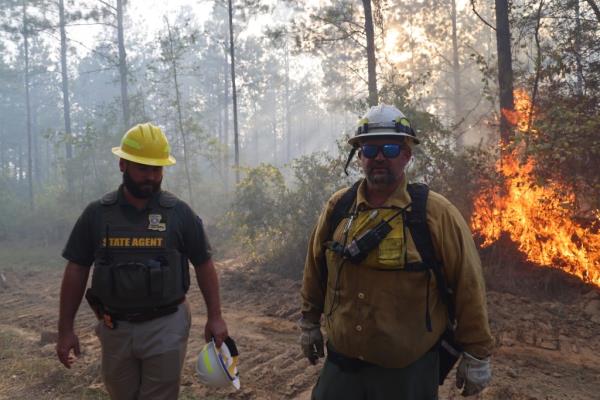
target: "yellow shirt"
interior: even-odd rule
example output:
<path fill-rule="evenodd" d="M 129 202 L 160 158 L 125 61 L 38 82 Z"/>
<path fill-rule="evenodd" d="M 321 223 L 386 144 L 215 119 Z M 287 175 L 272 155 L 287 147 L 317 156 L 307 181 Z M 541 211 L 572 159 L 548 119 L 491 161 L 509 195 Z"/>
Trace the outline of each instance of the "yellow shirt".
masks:
<path fill-rule="evenodd" d="M 434 275 L 428 278 L 429 271 L 405 271 L 405 263 L 422 262 L 408 229 L 404 227 L 401 215 L 391 220 L 392 230 L 378 246 L 369 253 L 368 257 L 357 265 L 341 259 L 339 255 L 325 247 L 329 230 L 328 219 L 345 189 L 334 194 L 325 206 L 310 239 L 301 292 L 303 318 L 318 322 L 323 313 L 328 339 L 337 351 L 349 357 L 361 359 L 384 367 L 402 368 L 417 360 L 437 342 L 447 325 L 447 311 L 441 300 Z M 487 357 L 491 352 L 493 343 L 488 322 L 484 282 L 480 260 L 469 228 L 457 209 L 440 194 L 430 191 L 426 207 L 427 218 L 437 259 L 442 263 L 448 287 L 452 289 L 457 321 L 456 340 L 468 352 L 476 357 Z M 360 184 L 357 194 L 357 216 L 350 224 L 346 218 L 335 229 L 333 239 L 343 244 L 345 235 L 348 243 L 382 220 L 395 214 L 395 210 L 408 207 L 411 201 L 404 180 L 377 213 L 365 198 L 365 182 Z M 326 295 L 321 288 L 321 265 L 327 265 L 328 275 Z M 427 296 L 433 331 L 427 330 L 425 321 Z"/>

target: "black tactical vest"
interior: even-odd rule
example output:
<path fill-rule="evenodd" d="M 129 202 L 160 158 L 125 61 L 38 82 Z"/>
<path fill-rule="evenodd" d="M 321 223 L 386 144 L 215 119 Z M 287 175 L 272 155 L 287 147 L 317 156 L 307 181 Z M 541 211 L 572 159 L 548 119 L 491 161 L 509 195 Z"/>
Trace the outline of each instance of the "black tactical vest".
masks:
<path fill-rule="evenodd" d="M 99 226 L 103 228 L 102 237 L 96 249 L 91 291 L 101 302 L 107 311 L 127 313 L 137 313 L 175 304 L 184 297 L 189 287 L 189 268 L 187 260 L 174 246 L 172 240 L 174 234 L 174 207 L 178 200 L 173 194 L 164 191 L 159 194 L 158 204 L 145 217 L 134 220 L 130 217 L 126 216 L 118 202 L 118 191 L 106 194 L 102 199 Z"/>

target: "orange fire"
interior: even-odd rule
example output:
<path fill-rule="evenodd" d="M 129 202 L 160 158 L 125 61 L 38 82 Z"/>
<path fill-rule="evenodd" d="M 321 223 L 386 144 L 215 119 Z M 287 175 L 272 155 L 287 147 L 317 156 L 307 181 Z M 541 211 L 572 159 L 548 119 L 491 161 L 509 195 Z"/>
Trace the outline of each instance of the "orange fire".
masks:
<path fill-rule="evenodd" d="M 496 169 L 503 178 L 502 187 L 484 187 L 476 198 L 471 223 L 472 229 L 484 239 L 483 246 L 489 246 L 499 238 L 502 233 L 508 234 L 530 261 L 538 265 L 559 268 L 588 282 L 600 286 L 600 234 L 589 228 L 585 228 L 574 222 L 572 218 L 575 208 L 575 195 L 571 187 L 557 181 L 551 181 L 543 185 L 539 183 L 535 175 L 535 160 L 530 157 L 524 162 L 518 161 L 523 148 L 517 148 L 511 152 L 503 155 L 496 165 Z M 525 91 L 515 91 L 515 111 L 503 111 L 508 119 L 522 132 L 538 133 L 531 126 L 530 118 L 535 118 L 535 112 L 530 117 L 531 103 Z M 596 222 L 600 224 L 600 212 L 595 211 Z"/>

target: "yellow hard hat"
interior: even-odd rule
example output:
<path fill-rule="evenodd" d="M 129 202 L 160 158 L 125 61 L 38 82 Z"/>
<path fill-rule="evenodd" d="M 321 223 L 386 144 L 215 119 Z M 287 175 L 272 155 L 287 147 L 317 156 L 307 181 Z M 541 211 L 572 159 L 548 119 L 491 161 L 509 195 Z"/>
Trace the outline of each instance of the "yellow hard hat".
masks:
<path fill-rule="evenodd" d="M 131 161 L 141 164 L 155 166 L 166 166 L 176 164 L 175 158 L 170 155 L 170 146 L 166 137 L 160 128 L 149 123 L 145 123 L 136 125 L 126 132 L 121 141 L 121 146 L 112 148 L 112 152 L 119 157 Z"/>

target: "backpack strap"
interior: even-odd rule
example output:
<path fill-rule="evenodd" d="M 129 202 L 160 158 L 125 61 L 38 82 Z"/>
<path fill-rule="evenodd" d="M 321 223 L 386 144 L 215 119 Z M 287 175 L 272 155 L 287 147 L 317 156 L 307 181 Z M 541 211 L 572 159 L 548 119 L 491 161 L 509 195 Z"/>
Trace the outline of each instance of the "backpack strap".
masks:
<path fill-rule="evenodd" d="M 341 221 L 346 217 L 347 217 L 350 210 L 355 201 L 357 194 L 358 188 L 362 180 L 358 180 L 347 190 L 342 195 L 338 200 L 334 206 L 332 213 L 329 219 L 329 227 L 328 240 L 332 240 L 334 232 Z"/>
<path fill-rule="evenodd" d="M 455 312 L 454 305 L 452 301 L 451 292 L 448 287 L 442 270 L 443 266 L 437 261 L 429 227 L 427 221 L 426 208 L 429 190 L 428 185 L 417 183 L 413 183 L 406 186 L 412 201 L 411 211 L 406 213 L 406 223 L 409 229 L 417 250 L 424 262 L 410 264 L 424 264 L 425 268 L 431 270 L 435 276 L 442 302 L 446 305 L 451 326 L 453 326 L 455 319 Z"/>
<path fill-rule="evenodd" d="M 342 220 L 347 216 L 355 201 L 359 185 L 362 181 L 362 179 L 354 183 L 351 187 L 347 189 L 337 201 L 334 206 L 328 221 L 329 223 L 329 229 L 327 237 L 327 240 L 332 240 L 334 232 Z M 321 286 L 324 294 L 327 286 L 328 272 L 325 260 L 319 265 Z"/>

